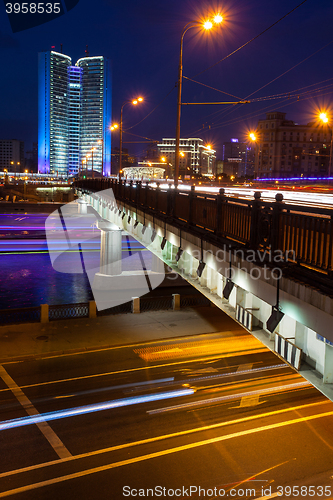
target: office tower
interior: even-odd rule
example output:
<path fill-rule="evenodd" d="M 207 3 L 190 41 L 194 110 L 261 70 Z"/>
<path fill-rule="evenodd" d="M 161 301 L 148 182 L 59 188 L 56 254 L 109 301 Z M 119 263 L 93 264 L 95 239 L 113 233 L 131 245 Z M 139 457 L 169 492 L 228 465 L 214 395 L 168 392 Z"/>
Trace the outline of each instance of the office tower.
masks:
<path fill-rule="evenodd" d="M 39 72 L 38 127 L 38 170 L 42 173 L 51 173 L 57 175 L 76 175 L 82 168 L 106 175 L 110 175 L 111 149 L 111 136 L 109 129 L 111 122 L 111 85 L 110 68 L 108 60 L 102 56 L 80 58 L 74 66 L 70 57 L 54 51 L 39 53 L 38 68 Z M 90 157 L 86 158 L 89 153 Z"/>
<path fill-rule="evenodd" d="M 4 171 L 18 173 L 24 168 L 24 142 L 19 140 L 12 139 L 10 140 L 4 139 L 0 141 L 0 171 Z"/>

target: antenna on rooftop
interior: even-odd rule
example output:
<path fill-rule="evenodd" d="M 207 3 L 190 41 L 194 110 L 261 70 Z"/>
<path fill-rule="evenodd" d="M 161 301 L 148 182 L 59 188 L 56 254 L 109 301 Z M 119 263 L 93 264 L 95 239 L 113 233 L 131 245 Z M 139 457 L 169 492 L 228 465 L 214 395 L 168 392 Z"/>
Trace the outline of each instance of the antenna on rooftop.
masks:
<path fill-rule="evenodd" d="M 62 55 L 63 51 L 63 45 L 61 42 L 60 47 L 60 52 Z"/>
<path fill-rule="evenodd" d="M 87 58 L 89 55 L 88 45 L 86 45 L 86 49 L 85 52 Z"/>

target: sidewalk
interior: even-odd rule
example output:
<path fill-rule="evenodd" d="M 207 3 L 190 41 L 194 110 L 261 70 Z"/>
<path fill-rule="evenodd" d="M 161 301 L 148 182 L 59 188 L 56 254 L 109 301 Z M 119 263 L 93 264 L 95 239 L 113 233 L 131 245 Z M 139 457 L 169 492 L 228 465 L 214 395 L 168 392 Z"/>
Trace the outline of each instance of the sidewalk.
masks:
<path fill-rule="evenodd" d="M 0 326 L 0 364 L 10 360 L 21 360 L 27 358 L 61 354 L 68 352 L 79 352 L 106 348 L 120 345 L 185 336 L 228 331 L 241 331 L 242 327 L 235 322 L 216 307 L 199 307 L 195 309 L 189 308 L 178 311 L 156 311 L 137 314 L 127 314 L 104 316 L 93 319 L 85 318 L 54 321 L 47 323 L 35 323 Z"/>

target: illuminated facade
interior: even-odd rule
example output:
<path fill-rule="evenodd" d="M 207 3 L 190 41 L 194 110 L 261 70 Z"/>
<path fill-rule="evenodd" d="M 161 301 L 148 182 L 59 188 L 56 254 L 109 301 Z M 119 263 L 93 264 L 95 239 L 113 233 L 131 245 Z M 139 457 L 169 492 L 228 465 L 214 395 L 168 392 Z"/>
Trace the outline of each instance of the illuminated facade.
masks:
<path fill-rule="evenodd" d="M 180 150 L 179 171 L 180 175 L 185 175 L 191 173 L 212 175 L 215 169 L 216 151 L 212 149 L 209 145 L 205 146 L 202 139 L 198 138 L 189 138 L 187 139 L 180 139 Z M 175 161 L 175 138 L 163 138 L 161 143 L 157 145 L 161 156 L 165 157 L 167 161 L 174 167 Z"/>
<path fill-rule="evenodd" d="M 257 136 L 256 147 L 255 170 L 255 177 L 263 178 L 290 177 L 304 177 L 308 176 L 319 177 L 329 176 L 330 149 L 332 134 L 332 128 L 326 124 L 312 123 L 305 125 L 299 125 L 290 120 L 286 120 L 286 113 L 278 112 L 271 112 L 266 114 L 266 119 L 259 121 L 255 135 Z"/>
<path fill-rule="evenodd" d="M 43 173 L 51 173 L 61 175 L 76 175 L 82 167 L 83 159 L 90 153 L 88 170 L 93 170 L 110 176 L 111 156 L 111 135 L 108 129 L 111 123 L 111 79 L 109 61 L 102 56 L 80 58 L 73 67 L 70 57 L 54 51 L 39 53 L 38 134 L 38 172 Z"/>

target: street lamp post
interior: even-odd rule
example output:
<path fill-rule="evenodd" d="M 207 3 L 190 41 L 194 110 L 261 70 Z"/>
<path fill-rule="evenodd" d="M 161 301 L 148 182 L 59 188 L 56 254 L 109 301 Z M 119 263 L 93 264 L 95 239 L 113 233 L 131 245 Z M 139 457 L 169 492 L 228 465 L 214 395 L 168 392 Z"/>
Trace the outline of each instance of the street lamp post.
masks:
<path fill-rule="evenodd" d="M 320 120 L 325 124 L 327 124 L 329 127 L 331 132 L 330 149 L 329 161 L 328 170 L 328 177 L 332 176 L 331 175 L 332 165 L 332 156 L 333 136 L 333 127 L 328 124 L 329 120 L 329 119 L 326 112 L 321 112 L 319 116 Z"/>
<path fill-rule="evenodd" d="M 120 178 L 120 174 L 122 170 L 122 147 L 123 121 L 123 109 L 126 104 L 130 104 L 137 105 L 138 103 L 143 101 L 143 97 L 139 97 L 131 101 L 127 100 L 122 104 L 121 109 L 120 116 L 119 135 L 120 135 L 119 140 L 119 180 Z"/>
<path fill-rule="evenodd" d="M 255 144 L 255 153 L 254 170 L 254 180 L 256 179 L 257 175 L 256 167 L 257 161 L 256 161 L 258 157 L 258 166 L 259 164 L 259 156 L 258 152 L 257 135 L 256 137 L 255 133 L 251 132 L 249 135 L 250 140 Z"/>
<path fill-rule="evenodd" d="M 178 185 L 179 169 L 179 163 L 180 151 L 179 147 L 180 143 L 180 129 L 181 107 L 182 103 L 181 100 L 182 88 L 183 66 L 183 42 L 185 34 L 189 29 L 197 27 L 204 27 L 207 31 L 213 27 L 213 23 L 211 21 L 207 21 L 202 24 L 197 23 L 193 24 L 188 22 L 183 29 L 180 42 L 180 50 L 178 71 L 177 92 L 177 110 L 176 133 L 175 155 L 174 176 L 174 186 L 177 187 Z M 214 17 L 214 23 L 219 24 L 223 21 L 222 17 L 219 14 Z"/>

